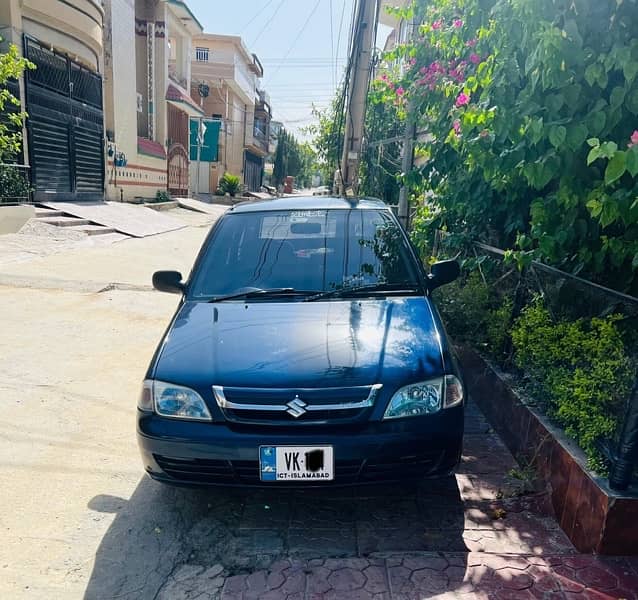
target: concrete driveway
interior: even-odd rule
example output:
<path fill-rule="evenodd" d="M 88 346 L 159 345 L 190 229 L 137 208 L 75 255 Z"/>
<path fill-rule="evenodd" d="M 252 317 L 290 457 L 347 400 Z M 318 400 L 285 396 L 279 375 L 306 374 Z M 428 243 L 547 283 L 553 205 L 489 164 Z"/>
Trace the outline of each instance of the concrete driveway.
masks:
<path fill-rule="evenodd" d="M 177 297 L 148 290 L 153 270 L 172 267 L 187 272 L 213 218 L 179 211 L 174 215 L 190 224 L 187 228 L 153 237 L 91 247 L 69 247 L 58 253 L 44 251 L 18 261 L 0 260 L 0 298 L 4 307 L 0 343 L 0 389 L 3 413 L 0 425 L 0 598 L 164 598 L 497 598 L 638 597 L 638 563 L 628 559 L 601 560 L 577 554 L 554 520 L 544 492 L 517 497 L 521 482 L 507 474 L 516 464 L 477 409 L 469 405 L 465 457 L 456 478 L 410 486 L 394 486 L 328 491 L 191 490 L 162 487 L 143 476 L 134 435 L 135 402 L 148 361 L 177 304 Z"/>

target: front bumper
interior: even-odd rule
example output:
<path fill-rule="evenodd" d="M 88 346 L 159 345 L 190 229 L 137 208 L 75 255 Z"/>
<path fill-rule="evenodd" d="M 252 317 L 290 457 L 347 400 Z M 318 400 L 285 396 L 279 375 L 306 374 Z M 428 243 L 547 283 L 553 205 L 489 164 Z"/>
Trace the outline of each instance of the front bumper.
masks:
<path fill-rule="evenodd" d="M 284 482 L 261 482 L 259 474 L 259 445 L 282 446 L 333 446 L 335 459 L 335 480 L 328 482 L 303 482 L 302 487 L 374 483 L 443 475 L 452 471 L 460 460 L 463 432 L 463 406 L 458 406 L 433 415 L 380 422 L 370 422 L 358 427 L 238 427 L 223 423 L 205 423 L 181 421 L 138 411 L 138 441 L 146 473 L 156 480 L 173 484 L 281 487 L 300 485 Z"/>

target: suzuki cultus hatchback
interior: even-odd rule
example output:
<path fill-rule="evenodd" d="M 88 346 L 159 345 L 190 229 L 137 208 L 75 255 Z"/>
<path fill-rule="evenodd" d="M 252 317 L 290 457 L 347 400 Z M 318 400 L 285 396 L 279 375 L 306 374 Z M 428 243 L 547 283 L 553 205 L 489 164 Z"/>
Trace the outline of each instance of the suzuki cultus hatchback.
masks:
<path fill-rule="evenodd" d="M 137 421 L 138 439 L 146 472 L 153 478 L 166 483 L 207 485 L 316 486 L 354 484 L 450 474 L 460 459 L 463 433 L 464 391 L 460 372 L 430 295 L 433 288 L 453 280 L 459 272 L 455 261 L 439 262 L 427 275 L 391 210 L 379 200 L 320 197 L 295 197 L 236 205 L 220 218 L 207 236 L 187 282 L 175 271 L 156 272 L 152 280 L 157 289 L 182 294 L 182 300 L 150 364 L 138 404 Z"/>

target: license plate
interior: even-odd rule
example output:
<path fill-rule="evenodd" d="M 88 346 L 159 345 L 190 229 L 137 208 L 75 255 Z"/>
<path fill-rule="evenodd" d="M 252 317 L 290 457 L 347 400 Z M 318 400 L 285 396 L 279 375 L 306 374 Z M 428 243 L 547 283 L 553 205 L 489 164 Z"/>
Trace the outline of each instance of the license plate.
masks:
<path fill-rule="evenodd" d="M 300 446 L 260 446 L 260 477 L 262 481 L 313 482 L 334 480 L 334 458 L 332 446 L 316 446 L 310 447 Z"/>

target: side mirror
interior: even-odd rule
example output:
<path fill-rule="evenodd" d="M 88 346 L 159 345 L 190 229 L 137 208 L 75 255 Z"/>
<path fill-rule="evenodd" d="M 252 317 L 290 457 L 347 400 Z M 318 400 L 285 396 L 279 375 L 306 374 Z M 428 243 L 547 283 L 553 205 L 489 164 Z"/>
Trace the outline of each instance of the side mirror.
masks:
<path fill-rule="evenodd" d="M 430 289 L 431 290 L 455 280 L 460 275 L 460 268 L 459 264 L 456 260 L 452 259 L 434 263 L 431 267 L 431 271 L 428 284 Z"/>
<path fill-rule="evenodd" d="M 175 293 L 182 294 L 186 286 L 182 282 L 182 273 L 175 271 L 158 271 L 153 274 L 152 279 L 153 287 L 159 291 L 171 293 Z"/>

